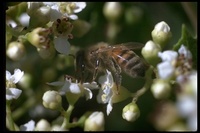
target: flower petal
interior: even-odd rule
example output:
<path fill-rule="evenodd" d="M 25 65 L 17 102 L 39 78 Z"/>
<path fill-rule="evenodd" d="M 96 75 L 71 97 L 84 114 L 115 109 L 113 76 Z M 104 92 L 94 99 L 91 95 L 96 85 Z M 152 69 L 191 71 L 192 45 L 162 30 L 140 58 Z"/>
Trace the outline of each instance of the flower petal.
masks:
<path fill-rule="evenodd" d="M 78 16 L 74 14 L 68 15 L 70 16 L 67 15 L 65 15 L 72 19 L 73 20 L 77 20 L 78 18 Z"/>
<path fill-rule="evenodd" d="M 59 53 L 63 54 L 68 55 L 70 51 L 70 43 L 68 42 L 68 38 L 66 37 L 58 37 L 54 39 L 54 44 L 55 48 Z"/>
<path fill-rule="evenodd" d="M 91 82 L 93 83 L 83 83 L 83 86 L 90 89 L 97 89 L 99 87 L 97 83 L 95 82 Z"/>
<path fill-rule="evenodd" d="M 175 68 L 170 64 L 171 63 L 166 61 L 161 63 L 160 63 L 157 65 L 159 77 L 162 79 L 167 79 L 171 77 L 173 73 Z"/>
<path fill-rule="evenodd" d="M 104 103 L 102 100 L 103 90 L 101 89 L 100 88 L 98 94 L 96 98 L 97 98 L 97 102 L 100 103 Z"/>
<path fill-rule="evenodd" d="M 14 83 L 16 84 L 18 81 L 19 83 L 19 81 L 22 77 L 24 74 L 24 72 L 19 69 L 15 69 L 14 72 L 14 74 L 10 77 L 12 78 Z"/>
<path fill-rule="evenodd" d="M 75 2 L 76 4 L 77 9 L 74 9 L 74 13 L 77 13 L 82 11 L 86 6 L 86 2 Z"/>
<path fill-rule="evenodd" d="M 51 21 L 55 21 L 63 16 L 62 15 L 57 9 L 56 9 L 51 9 L 50 12 L 50 19 Z"/>
<path fill-rule="evenodd" d="M 84 92 L 86 96 L 86 100 L 92 99 L 92 97 L 93 95 L 91 90 L 87 88 L 84 87 Z"/>
<path fill-rule="evenodd" d="M 108 116 L 112 110 L 113 106 L 112 108 L 112 102 L 111 99 L 107 105 L 107 109 L 106 112 Z"/>
<path fill-rule="evenodd" d="M 60 86 L 64 85 L 65 82 L 59 81 L 55 81 L 57 82 L 46 83 L 49 85 L 56 86 Z"/>
<path fill-rule="evenodd" d="M 69 91 L 72 93 L 78 94 L 81 93 L 81 90 L 79 86 L 77 85 L 79 84 L 71 83 L 70 88 L 69 86 Z"/>
<path fill-rule="evenodd" d="M 8 88 L 10 89 L 6 89 L 6 100 L 8 100 L 17 99 L 21 94 L 22 92 L 23 91 L 16 88 Z"/>
<path fill-rule="evenodd" d="M 178 51 L 180 53 L 178 54 L 183 54 L 185 58 L 190 59 L 192 59 L 192 55 L 190 51 L 183 45 L 182 44 Z"/>
<path fill-rule="evenodd" d="M 69 81 L 65 81 L 67 82 L 63 82 L 64 84 L 62 88 L 60 89 L 60 93 L 63 94 L 65 94 L 68 90 L 69 92 L 69 88 L 71 84 Z"/>
<path fill-rule="evenodd" d="M 160 52 L 159 51 L 158 55 L 162 60 L 163 61 L 171 61 L 175 60 L 178 56 L 177 52 L 170 50 L 166 50 L 168 51 Z"/>
<path fill-rule="evenodd" d="M 24 13 L 19 16 L 19 22 L 22 24 L 20 25 L 27 26 L 28 28 L 29 24 L 30 16 L 26 13 Z"/>
<path fill-rule="evenodd" d="M 29 121 L 29 122 L 25 124 L 20 126 L 20 131 L 34 131 L 35 126 L 35 122 L 32 120 Z"/>
<path fill-rule="evenodd" d="M 6 80 L 10 81 L 11 73 L 10 72 L 6 70 Z"/>

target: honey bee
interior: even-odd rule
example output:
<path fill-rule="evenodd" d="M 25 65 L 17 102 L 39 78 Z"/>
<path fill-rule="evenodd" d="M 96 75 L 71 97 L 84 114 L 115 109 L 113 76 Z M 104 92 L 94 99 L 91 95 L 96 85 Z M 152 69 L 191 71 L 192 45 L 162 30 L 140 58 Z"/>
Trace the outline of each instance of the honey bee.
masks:
<path fill-rule="evenodd" d="M 148 69 L 149 65 L 133 51 L 136 50 L 140 49 L 144 46 L 139 43 L 131 42 L 114 45 L 110 45 L 104 42 L 101 42 L 96 45 L 94 45 L 86 49 L 83 49 L 77 52 L 76 56 L 75 65 L 76 73 L 75 77 L 81 82 L 87 81 L 88 78 L 89 80 L 90 81 L 94 81 L 96 78 L 99 72 L 105 71 L 106 69 L 109 70 L 112 74 L 115 82 L 118 88 L 121 84 L 122 77 L 121 74 L 123 72 L 132 77 L 144 77 L 145 75 L 145 71 Z"/>

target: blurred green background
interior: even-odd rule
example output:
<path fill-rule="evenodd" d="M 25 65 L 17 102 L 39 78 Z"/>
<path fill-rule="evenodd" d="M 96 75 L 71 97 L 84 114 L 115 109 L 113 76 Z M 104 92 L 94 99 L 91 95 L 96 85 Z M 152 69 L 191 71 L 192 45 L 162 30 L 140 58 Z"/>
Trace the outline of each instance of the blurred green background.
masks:
<path fill-rule="evenodd" d="M 87 21 L 91 26 L 90 30 L 82 37 L 75 37 L 69 41 L 72 47 L 75 46 L 83 48 L 97 43 L 101 41 L 107 42 L 111 44 L 115 44 L 127 42 L 139 42 L 144 44 L 151 39 L 151 32 L 156 24 L 161 21 L 165 21 L 170 26 L 172 34 L 172 38 L 166 49 L 170 49 L 178 40 L 181 36 L 181 28 L 182 24 L 185 24 L 190 33 L 195 36 L 197 31 L 197 2 L 182 3 L 180 2 L 122 2 L 120 3 L 123 9 L 122 14 L 116 24 L 119 29 L 120 29 L 112 39 L 107 35 L 110 22 L 106 18 L 103 12 L 105 2 L 87 2 L 86 8 L 81 12 L 77 14 L 79 19 Z M 23 90 L 23 92 L 19 99 L 13 102 L 12 107 L 14 117 L 17 124 L 20 125 L 25 123 L 31 119 L 37 121 L 44 118 L 52 122 L 59 114 L 55 111 L 51 111 L 47 109 L 41 109 L 40 112 L 35 111 L 35 115 L 33 113 L 38 107 L 42 106 L 42 97 L 44 92 L 51 89 L 58 89 L 46 85 L 46 82 L 51 82 L 60 80 L 65 74 L 72 75 L 74 74 L 73 58 L 72 57 L 57 55 L 51 59 L 42 59 L 38 54 L 37 50 L 31 45 L 26 45 L 26 56 L 19 61 L 13 61 L 6 57 L 6 69 L 13 73 L 14 68 L 19 68 L 29 75 L 30 81 L 28 81 L 27 86 L 19 85 L 17 87 Z M 155 100 L 150 91 L 141 96 L 137 102 L 141 112 L 139 119 L 134 122 L 128 122 L 122 118 L 122 108 L 132 100 L 128 99 L 122 102 L 113 105 L 113 109 L 110 115 L 106 117 L 106 105 L 97 104 L 95 95 L 92 100 L 86 101 L 84 96 L 75 104 L 75 109 L 72 114 L 72 118 L 78 118 L 87 111 L 103 111 L 105 114 L 105 130 L 110 131 L 154 131 L 155 129 L 149 118 L 158 100 Z M 143 83 L 143 81 L 139 79 L 133 79 L 124 74 L 123 75 L 122 85 L 123 85 L 133 92 L 140 88 Z M 65 108 L 68 106 L 67 101 L 63 100 L 63 105 Z M 19 109 L 22 105 L 25 112 L 21 113 Z M 29 106 L 29 101 L 33 101 L 33 106 Z M 73 130 L 83 130 L 80 128 L 74 128 Z M 97 91 L 94 91 L 96 96 Z"/>

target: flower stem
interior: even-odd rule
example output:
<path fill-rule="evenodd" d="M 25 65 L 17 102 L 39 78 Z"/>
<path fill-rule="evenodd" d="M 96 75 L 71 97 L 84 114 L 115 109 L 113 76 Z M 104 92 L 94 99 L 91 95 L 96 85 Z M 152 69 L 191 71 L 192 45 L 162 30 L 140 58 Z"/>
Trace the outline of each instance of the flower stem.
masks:
<path fill-rule="evenodd" d="M 151 85 L 153 80 L 152 80 L 153 66 L 150 66 L 148 70 L 147 70 L 145 75 L 146 81 L 144 86 L 139 90 L 135 93 L 133 93 L 132 97 L 133 95 L 133 97 L 132 101 L 135 102 L 136 102 L 138 98 L 142 95 L 149 89 Z"/>
<path fill-rule="evenodd" d="M 63 108 L 61 111 L 61 112 L 64 116 L 64 120 L 62 126 L 62 128 L 67 128 L 67 129 L 71 128 L 70 125 L 71 125 L 70 122 L 70 117 L 72 112 L 74 108 L 74 106 L 73 105 L 69 105 L 69 106 L 66 112 L 65 112 Z"/>
<path fill-rule="evenodd" d="M 6 119 L 7 119 L 7 124 L 6 125 L 8 129 L 12 131 L 15 131 L 15 125 L 13 119 L 12 119 L 12 113 L 11 113 L 10 104 L 11 102 L 9 101 L 6 102 Z M 8 124 L 8 125 L 7 125 Z"/>

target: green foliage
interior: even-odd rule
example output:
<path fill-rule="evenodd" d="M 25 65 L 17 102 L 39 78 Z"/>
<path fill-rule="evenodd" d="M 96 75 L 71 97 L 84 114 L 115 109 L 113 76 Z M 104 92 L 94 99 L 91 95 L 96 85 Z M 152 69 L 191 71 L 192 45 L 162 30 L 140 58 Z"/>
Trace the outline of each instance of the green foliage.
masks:
<path fill-rule="evenodd" d="M 182 32 L 181 37 L 178 41 L 173 47 L 173 49 L 177 51 L 180 47 L 182 44 L 186 46 L 191 52 L 193 57 L 192 56 L 193 60 L 193 64 L 194 62 L 193 66 L 195 70 L 197 67 L 197 38 L 193 37 L 188 31 L 185 25 L 183 23 L 182 28 Z"/>

